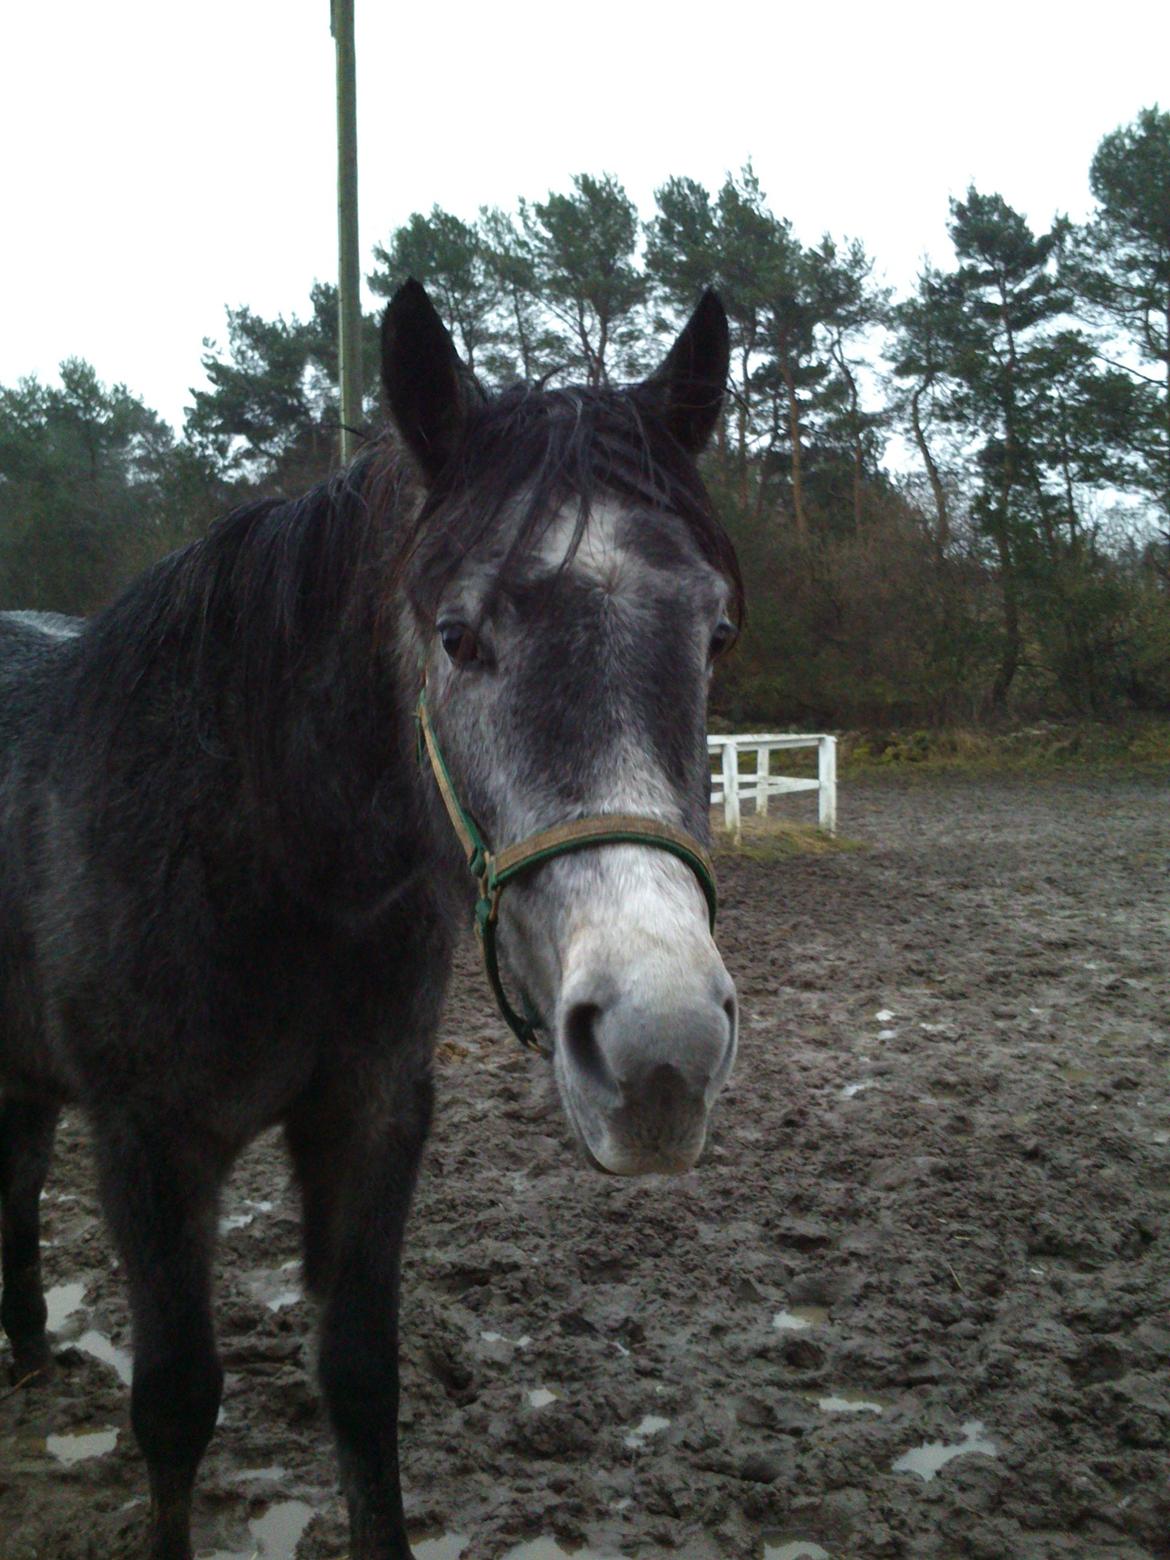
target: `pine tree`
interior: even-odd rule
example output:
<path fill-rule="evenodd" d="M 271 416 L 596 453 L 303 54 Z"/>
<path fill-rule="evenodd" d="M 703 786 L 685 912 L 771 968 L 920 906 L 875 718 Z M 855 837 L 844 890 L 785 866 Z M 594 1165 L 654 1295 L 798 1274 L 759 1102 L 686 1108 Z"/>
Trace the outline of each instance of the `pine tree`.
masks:
<path fill-rule="evenodd" d="M 595 386 L 634 376 L 642 366 L 641 350 L 645 337 L 646 280 L 636 258 L 640 229 L 637 210 L 619 181 L 609 174 L 600 176 L 573 175 L 571 195 L 551 192 L 545 202 L 520 201 L 519 216 L 531 286 L 551 318 L 568 375 Z"/>
<path fill-rule="evenodd" d="M 226 352 L 213 341 L 204 341 L 203 366 L 212 387 L 193 390 L 185 426 L 188 440 L 216 466 L 224 481 L 291 496 L 325 475 L 336 459 L 338 422 L 338 335 L 336 287 L 318 282 L 311 288 L 311 317 L 267 320 L 245 307 L 227 310 L 228 344 Z M 367 417 L 374 416 L 377 378 L 378 344 L 376 319 L 363 319 L 364 383 L 367 387 Z"/>
<path fill-rule="evenodd" d="M 1090 169 L 1090 184 L 1099 207 L 1079 243 L 1071 271 L 1080 299 L 1094 319 L 1110 328 L 1119 346 L 1114 355 L 1131 361 L 1113 364 L 1134 379 L 1140 418 L 1133 435 L 1134 479 L 1154 499 L 1170 542 L 1170 114 L 1155 107 L 1142 110 L 1135 122 L 1103 137 Z"/>
<path fill-rule="evenodd" d="M 915 293 L 898 303 L 890 313 L 894 334 L 891 350 L 894 377 L 904 384 L 898 407 L 907 424 L 927 477 L 935 511 L 933 533 L 937 558 L 944 558 L 952 536 L 952 505 L 948 479 L 938 445 L 948 425 L 957 422 L 952 395 L 953 346 L 960 334 L 961 298 L 956 279 L 927 266 L 919 275 Z"/>
<path fill-rule="evenodd" d="M 171 428 L 123 385 L 104 386 L 89 363 L 71 358 L 61 364 L 59 387 L 26 378 L 13 389 L 0 389 L 0 609 L 27 608 L 85 613 L 101 604 L 136 571 L 183 537 L 183 515 L 194 512 L 211 479 L 189 451 L 177 451 Z"/>
<path fill-rule="evenodd" d="M 394 231 L 388 245 L 375 244 L 376 269 L 367 276 L 370 289 L 382 297 L 389 299 L 410 276 L 425 285 L 451 333 L 464 360 L 473 373 L 483 368 L 499 333 L 493 318 L 498 307 L 500 286 L 491 266 L 483 233 L 435 205 L 428 217 L 415 212 L 404 226 Z"/>

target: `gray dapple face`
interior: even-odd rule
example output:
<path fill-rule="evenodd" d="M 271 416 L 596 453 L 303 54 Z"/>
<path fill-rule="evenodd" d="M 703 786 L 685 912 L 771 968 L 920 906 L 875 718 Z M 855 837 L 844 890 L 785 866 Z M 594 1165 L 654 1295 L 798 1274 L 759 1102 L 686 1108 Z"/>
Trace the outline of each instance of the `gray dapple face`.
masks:
<path fill-rule="evenodd" d="M 464 568 L 442 598 L 427 663 L 428 696 L 442 745 L 463 796 L 492 843 L 501 846 L 578 816 L 624 812 L 654 817 L 706 838 L 709 777 L 704 738 L 709 648 L 726 613 L 726 584 L 698 557 L 666 569 L 646 560 L 635 543 L 640 519 L 615 504 L 593 511 L 578 547 L 566 563 L 572 524 L 553 524 L 520 578 L 502 586 L 487 568 Z M 702 1150 L 709 1108 L 732 1068 L 736 1035 L 734 990 L 709 933 L 706 903 L 690 868 L 661 850 L 638 846 L 605 846 L 555 859 L 508 888 L 500 904 L 500 944 L 513 976 L 550 1025 L 558 1084 L 571 1122 L 592 1158 L 607 1170 L 627 1173 L 687 1169 Z"/>
<path fill-rule="evenodd" d="M 576 501 L 546 518 L 517 556 L 511 544 L 528 495 L 520 493 L 488 537 L 464 557 L 416 624 L 433 723 L 461 800 L 496 849 L 578 816 L 629 812 L 670 823 L 705 841 L 709 828 L 706 698 L 712 657 L 728 627 L 730 586 L 704 558 L 682 521 L 614 495 L 595 497 L 582 529 Z M 499 947 L 513 986 L 524 990 L 553 1036 L 555 1075 L 569 1120 L 590 1162 L 614 1173 L 678 1172 L 692 1167 L 703 1149 L 710 1108 L 732 1069 L 736 1045 L 736 993 L 709 932 L 706 901 L 690 868 L 654 847 L 606 845 L 555 858 L 507 887 L 500 905 Z"/>

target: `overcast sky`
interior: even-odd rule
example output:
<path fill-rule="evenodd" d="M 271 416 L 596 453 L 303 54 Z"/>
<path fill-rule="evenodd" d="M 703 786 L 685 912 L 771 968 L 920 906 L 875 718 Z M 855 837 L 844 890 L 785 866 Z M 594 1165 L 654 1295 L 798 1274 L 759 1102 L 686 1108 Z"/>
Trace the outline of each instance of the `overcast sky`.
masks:
<path fill-rule="evenodd" d="M 1082 219 L 1090 209 L 1087 169 L 1100 137 L 1169 93 L 1170 7 L 1164 0 L 1118 0 L 1091 8 L 1024 0 L 971 6 L 730 1 L 699 7 L 673 0 L 592 0 L 576 7 L 503 1 L 425 6 L 356 0 L 362 265 L 368 271 L 372 246 L 412 213 L 438 204 L 462 216 L 567 187 L 572 172 L 613 172 L 649 216 L 655 187 L 676 173 L 716 186 L 750 156 L 776 214 L 790 217 L 800 238 L 860 236 L 890 284 L 909 286 L 924 255 L 947 262 L 947 199 L 969 185 L 1000 193 L 1041 228 L 1059 211 Z M 50 379 L 60 358 L 79 354 L 178 424 L 200 370 L 201 339 L 224 336 L 224 305 L 245 303 L 265 315 L 305 313 L 310 282 L 336 274 L 334 66 L 328 0 L 208 0 L 186 7 L 153 0 L 42 0 L 9 8 L 0 35 L 0 122 L 6 214 L 0 295 L 0 384 L 32 372 Z"/>

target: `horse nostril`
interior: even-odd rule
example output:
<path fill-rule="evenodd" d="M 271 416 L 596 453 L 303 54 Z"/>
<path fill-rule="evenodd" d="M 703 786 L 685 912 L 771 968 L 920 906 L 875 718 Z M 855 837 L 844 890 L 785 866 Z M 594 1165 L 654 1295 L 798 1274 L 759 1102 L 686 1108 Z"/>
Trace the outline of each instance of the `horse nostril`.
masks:
<path fill-rule="evenodd" d="M 569 1008 L 564 1021 L 564 1042 L 568 1059 L 579 1074 L 597 1083 L 613 1088 L 613 1080 L 605 1063 L 596 1034 L 597 1022 L 601 1014 L 601 1008 L 596 1003 L 580 1002 Z"/>
<path fill-rule="evenodd" d="M 731 1072 L 736 1052 L 737 1040 L 737 1004 L 734 996 L 730 996 L 722 1003 L 722 1009 L 727 1022 L 727 1034 L 722 1053 L 718 1063 L 712 1074 L 712 1079 L 717 1087 L 721 1087 Z"/>
<path fill-rule="evenodd" d="M 692 1092 L 682 1071 L 673 1064 L 663 1062 L 654 1067 L 646 1077 L 642 1086 L 642 1096 L 646 1104 L 663 1113 L 684 1109 L 693 1102 Z"/>

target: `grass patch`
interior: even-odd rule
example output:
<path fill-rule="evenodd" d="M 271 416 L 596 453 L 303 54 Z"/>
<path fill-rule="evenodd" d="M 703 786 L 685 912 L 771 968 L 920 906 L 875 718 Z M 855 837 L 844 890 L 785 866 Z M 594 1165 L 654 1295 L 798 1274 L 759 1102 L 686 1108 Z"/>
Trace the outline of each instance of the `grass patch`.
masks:
<path fill-rule="evenodd" d="M 1170 768 L 1170 720 L 1132 717 L 1120 722 L 1045 722 L 1008 728 L 946 728 L 931 730 L 846 733 L 839 741 L 839 766 L 842 779 L 859 778 L 884 771 L 919 772 L 1021 773 L 1080 768 Z"/>
<path fill-rule="evenodd" d="M 860 842 L 838 835 L 830 836 L 813 825 L 789 821 L 775 816 L 746 814 L 741 817 L 742 834 L 739 846 L 723 827 L 722 809 L 714 809 L 712 817 L 713 849 L 716 857 L 734 856 L 765 862 L 798 855 L 827 855 L 863 849 Z"/>

